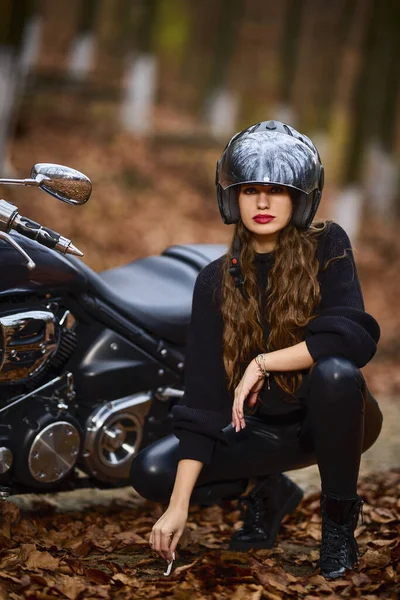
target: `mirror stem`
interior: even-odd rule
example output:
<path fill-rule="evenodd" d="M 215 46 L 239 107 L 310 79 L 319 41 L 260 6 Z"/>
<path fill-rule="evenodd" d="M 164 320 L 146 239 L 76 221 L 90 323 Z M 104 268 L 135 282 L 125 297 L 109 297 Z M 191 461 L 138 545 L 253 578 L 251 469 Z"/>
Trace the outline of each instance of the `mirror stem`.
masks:
<path fill-rule="evenodd" d="M 28 178 L 30 179 L 21 179 L 23 180 L 15 179 L 0 179 L 0 184 L 9 185 L 19 185 L 32 186 L 39 187 L 39 186 L 45 178 L 42 176 L 38 176 L 38 178 L 34 179 Z"/>

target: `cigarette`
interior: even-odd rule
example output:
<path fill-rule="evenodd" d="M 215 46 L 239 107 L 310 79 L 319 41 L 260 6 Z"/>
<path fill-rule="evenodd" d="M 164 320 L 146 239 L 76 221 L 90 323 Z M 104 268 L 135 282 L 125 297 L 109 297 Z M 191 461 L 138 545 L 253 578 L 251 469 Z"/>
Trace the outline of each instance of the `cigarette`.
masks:
<path fill-rule="evenodd" d="M 172 560 L 169 562 L 168 563 L 167 571 L 163 573 L 165 576 L 169 576 L 171 572 L 172 568 L 173 561 L 175 560 L 175 552 L 173 552 L 172 555 Z"/>

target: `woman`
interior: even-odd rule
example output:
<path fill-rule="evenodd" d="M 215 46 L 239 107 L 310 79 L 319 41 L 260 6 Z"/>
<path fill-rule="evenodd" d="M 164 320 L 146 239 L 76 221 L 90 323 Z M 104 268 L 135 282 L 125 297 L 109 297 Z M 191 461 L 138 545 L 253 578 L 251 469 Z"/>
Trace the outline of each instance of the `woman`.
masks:
<path fill-rule="evenodd" d="M 350 241 L 342 227 L 330 220 L 313 222 L 323 189 L 323 169 L 318 152 L 310 139 L 283 123 L 271 121 L 256 124 L 233 136 L 217 165 L 217 196 L 223 222 L 236 225 L 233 239 L 227 253 L 202 269 L 195 284 L 185 367 L 185 395 L 173 408 L 173 433 L 144 448 L 131 464 L 132 486 L 147 499 L 170 504 L 153 528 L 150 537 L 151 548 L 170 561 L 187 521 L 190 502 L 210 504 L 224 498 L 237 498 L 254 478 L 256 483 L 246 496 L 238 498 L 244 526 L 231 535 L 230 549 L 272 548 L 284 516 L 294 510 L 301 500 L 304 492 L 282 472 L 318 464 L 321 480 L 322 538 L 318 565 L 326 580 L 339 577 L 358 563 L 359 550 L 354 535 L 363 501 L 356 491 L 361 454 L 377 440 L 382 427 L 382 412 L 368 389 L 360 369 L 374 356 L 380 335 L 379 323 L 366 312 Z"/>

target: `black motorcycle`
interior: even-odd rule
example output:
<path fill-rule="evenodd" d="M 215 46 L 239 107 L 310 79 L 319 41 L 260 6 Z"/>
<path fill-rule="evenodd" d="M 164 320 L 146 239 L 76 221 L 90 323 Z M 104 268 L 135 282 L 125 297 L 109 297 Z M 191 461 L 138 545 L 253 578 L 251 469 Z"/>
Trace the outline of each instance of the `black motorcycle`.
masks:
<path fill-rule="evenodd" d="M 15 205 L 0 199 L 0 497 L 18 493 L 71 490 L 80 487 L 117 487 L 129 484 L 130 463 L 140 449 L 171 432 L 172 420 L 171 408 L 184 393 L 183 386 L 186 333 L 190 319 L 193 289 L 197 275 L 202 268 L 226 252 L 226 245 L 194 244 L 169 246 L 161 254 L 138 259 L 124 266 L 97 273 L 88 268 L 79 257 L 83 255 L 67 238 L 20 215 Z M 72 204 L 84 204 L 91 195 L 91 182 L 83 173 L 61 165 L 42 163 L 34 166 L 29 180 L 0 179 L 1 184 L 36 186 L 62 201 Z"/>

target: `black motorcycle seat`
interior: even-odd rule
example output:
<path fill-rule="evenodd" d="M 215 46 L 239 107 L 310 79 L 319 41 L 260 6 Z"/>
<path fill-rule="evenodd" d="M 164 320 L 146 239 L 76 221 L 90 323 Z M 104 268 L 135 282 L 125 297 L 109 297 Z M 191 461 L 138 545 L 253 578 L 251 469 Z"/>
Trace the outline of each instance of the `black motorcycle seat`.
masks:
<path fill-rule="evenodd" d="M 168 256 L 176 258 L 186 263 L 194 266 L 199 271 L 209 263 L 223 255 L 228 249 L 226 245 L 220 244 L 187 244 L 185 245 L 175 245 L 167 247 L 162 253 L 162 256 Z"/>
<path fill-rule="evenodd" d="M 79 262 L 80 268 L 84 270 L 90 288 L 105 302 L 113 307 L 130 320 L 142 326 L 150 332 L 174 344 L 185 346 L 187 329 L 190 320 L 194 285 L 199 271 L 209 263 L 223 255 L 227 250 L 227 246 L 220 244 L 189 244 L 169 246 L 162 254 L 141 258 L 121 267 L 110 269 L 97 274 L 76 257 L 69 257 L 75 265 Z"/>

